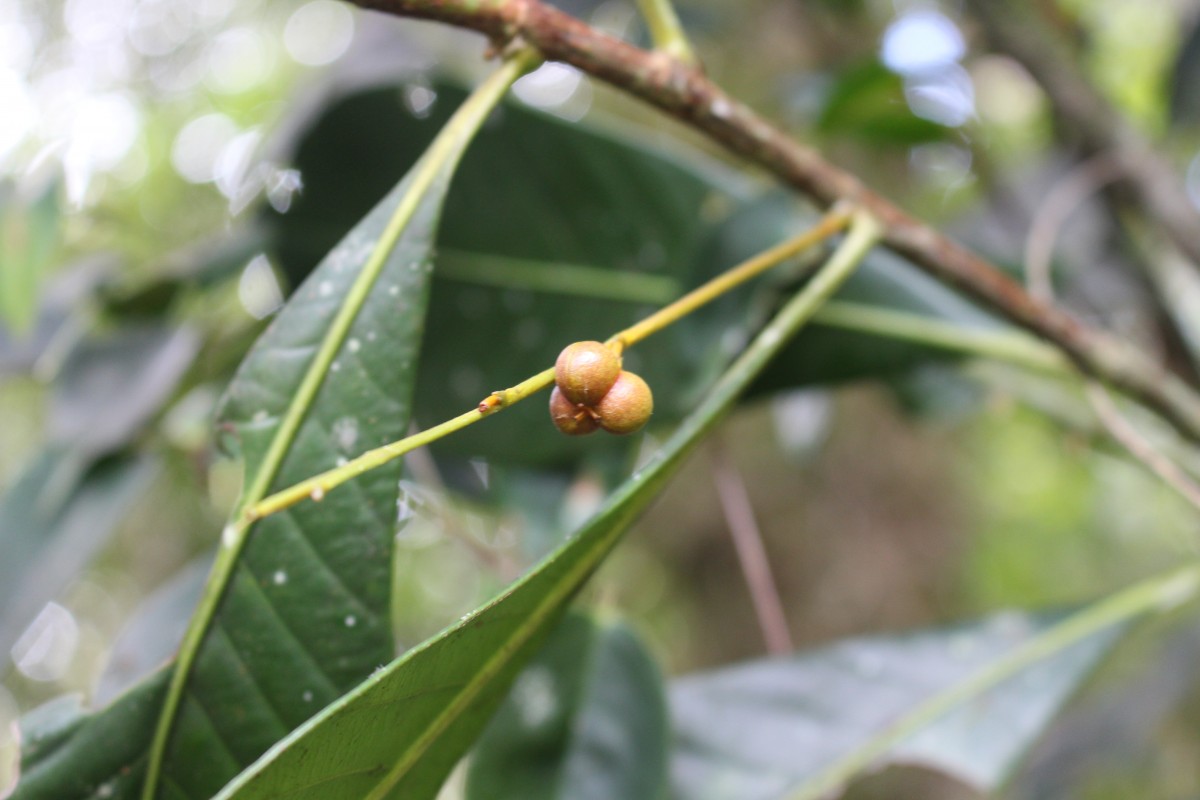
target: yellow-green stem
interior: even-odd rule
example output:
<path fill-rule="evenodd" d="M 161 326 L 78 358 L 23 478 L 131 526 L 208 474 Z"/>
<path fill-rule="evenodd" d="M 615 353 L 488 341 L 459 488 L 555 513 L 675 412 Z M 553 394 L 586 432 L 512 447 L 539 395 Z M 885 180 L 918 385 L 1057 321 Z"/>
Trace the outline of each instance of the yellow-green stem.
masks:
<path fill-rule="evenodd" d="M 944 322 L 914 313 L 890 310 L 862 304 L 842 301 L 830 301 L 814 316 L 814 324 L 913 342 L 967 355 L 1006 361 L 1029 369 L 1062 377 L 1075 377 L 1078 373 L 1060 351 L 1022 332 L 1014 330 L 980 330 Z"/>
<path fill-rule="evenodd" d="M 493 393 L 476 408 L 426 430 L 367 452 L 342 466 L 327 471 L 266 497 L 243 511 L 243 524 L 277 512 L 305 499 L 320 500 L 332 489 L 351 479 L 420 447 L 475 423 L 552 385 L 555 370 L 551 367 L 507 389 Z M 610 337 L 607 343 L 620 350 L 664 328 L 726 292 L 841 231 L 849 224 L 853 213 L 846 207 L 838 207 L 826 214 L 814 227 L 756 256 L 720 275 L 632 326 Z"/>
<path fill-rule="evenodd" d="M 846 236 L 827 261 L 797 294 L 790 299 L 722 376 L 693 414 L 686 418 L 651 465 L 645 467 L 640 490 L 637 481 L 628 482 L 620 491 L 631 492 L 623 497 L 629 501 L 647 486 L 663 486 L 673 472 L 672 462 L 678 463 L 715 427 L 750 382 L 811 317 L 814 312 L 851 276 L 867 253 L 879 240 L 883 228 L 866 212 L 855 212 Z M 614 525 L 604 535 L 588 537 L 587 551 L 576 554 L 566 572 L 536 603 L 525 618 L 536 622 L 522 627 L 506 646 L 493 650 L 470 681 L 456 688 L 458 695 L 432 720 L 420 737 L 365 796 L 363 800 L 382 800 L 393 796 L 397 785 L 478 699 L 481 692 L 537 630 L 537 620 L 545 620 L 577 590 L 613 546 L 627 526 Z"/>
<path fill-rule="evenodd" d="M 853 213 L 846 205 L 834 208 L 809 230 L 757 255 L 711 280 L 632 326 L 610 337 L 607 343 L 622 350 L 652 335 L 741 284 L 845 228 Z"/>
<path fill-rule="evenodd" d="M 682 27 L 677 14 L 670 0 L 638 0 L 638 4 L 655 48 L 690 66 L 697 66 L 699 62 Z"/>
<path fill-rule="evenodd" d="M 246 486 L 232 522 L 223 530 L 221 544 L 198 604 L 182 640 L 148 754 L 147 771 L 141 794 L 142 800 L 154 800 L 167 745 L 190 672 L 248 536 L 254 515 L 246 512 L 266 494 L 335 357 L 390 254 L 410 222 L 427 190 L 442 171 L 452 169 L 489 114 L 515 80 L 535 66 L 539 57 L 529 49 L 516 52 L 461 105 L 414 168 L 412 182 L 346 296 L 289 405 L 255 475 Z"/>

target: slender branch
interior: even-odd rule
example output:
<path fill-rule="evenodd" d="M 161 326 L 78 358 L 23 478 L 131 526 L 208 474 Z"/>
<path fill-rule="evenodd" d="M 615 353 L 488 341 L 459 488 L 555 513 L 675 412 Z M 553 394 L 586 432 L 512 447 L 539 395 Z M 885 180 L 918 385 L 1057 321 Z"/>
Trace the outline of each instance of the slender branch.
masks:
<path fill-rule="evenodd" d="M 968 355 L 1004 361 L 1029 369 L 1061 377 L 1073 377 L 1075 372 L 1056 350 L 1020 334 L 1009 332 L 978 331 L 944 323 L 911 313 L 889 311 L 854 303 L 830 301 L 816 314 L 812 322 L 816 324 L 914 342 Z M 1108 392 L 1096 381 L 1084 380 L 1085 395 L 1102 426 L 1114 440 L 1193 505 L 1200 510 L 1200 486 L 1185 469 L 1158 448 L 1122 415 Z"/>
<path fill-rule="evenodd" d="M 1185 470 L 1158 449 L 1122 414 L 1109 393 L 1102 385 L 1094 381 L 1087 381 L 1084 388 L 1087 399 L 1100 422 L 1113 438 L 1137 460 L 1191 504 L 1195 509 L 1200 510 L 1200 485 L 1187 474 Z"/>
<path fill-rule="evenodd" d="M 1145 219 L 1127 213 L 1122 215 L 1125 223 L 1125 230 L 1135 248 L 1141 255 L 1141 259 L 1147 266 L 1147 274 L 1156 291 L 1164 312 L 1170 320 L 1190 361 L 1194 371 L 1200 371 L 1200 272 L 1162 232 Z"/>
<path fill-rule="evenodd" d="M 341 466 L 312 477 L 265 498 L 246 509 L 243 515 L 244 524 L 277 512 L 306 499 L 322 500 L 327 492 L 353 478 L 414 450 L 471 425 L 550 386 L 554 379 L 554 368 L 550 367 L 510 388 L 492 393 L 475 408 L 433 427 L 367 452 Z M 704 284 L 632 326 L 612 336 L 607 342 L 620 351 L 660 330 L 735 287 L 841 231 L 854 219 L 855 213 L 843 206 L 830 211 L 812 228 L 738 265 Z"/>
<path fill-rule="evenodd" d="M 769 561 L 744 481 L 719 442 L 714 441 L 710 459 L 714 484 L 744 578 L 749 589 L 756 615 L 766 643 L 768 653 L 778 655 L 790 652 L 794 649 L 782 601 L 773 577 Z"/>
<path fill-rule="evenodd" d="M 885 227 L 884 241 L 890 248 L 1020 325 L 1056 344 L 1083 369 L 1130 394 L 1161 414 L 1190 439 L 1200 440 L 1200 398 L 1183 382 L 1131 345 L 1088 327 L 1063 310 L 1034 298 L 991 263 L 912 217 L 864 185 L 858 178 L 826 162 L 815 150 L 799 144 L 712 83 L 700 71 L 627 44 L 537 0 L 352 0 L 355 4 L 393 14 L 441 21 L 481 32 L 501 45 L 518 38 L 537 48 L 548 59 L 562 61 L 630 93 L 676 117 L 825 205 L 845 199 L 870 212 Z"/>
<path fill-rule="evenodd" d="M 1053 33 L 1028 2 L 1009 0 L 972 0 L 969 4 L 976 16 L 983 22 L 987 35 L 996 47 L 1008 53 L 1023 64 L 1048 94 L 1056 111 L 1080 136 L 1090 154 L 1109 153 L 1137 198 L 1194 264 L 1200 266 L 1200 215 L 1190 201 L 1180 176 L 1149 140 L 1112 105 L 1080 71 L 1067 43 Z"/>
<path fill-rule="evenodd" d="M 1106 152 L 1080 166 L 1051 192 L 1040 206 L 1026 242 L 1026 279 L 1032 291 L 1046 301 L 1053 301 L 1054 289 L 1050 277 L 1052 257 L 1062 225 L 1083 202 L 1105 185 L 1121 175 L 1120 165 Z M 1100 423 L 1113 439 L 1138 461 L 1195 507 L 1200 510 L 1200 485 L 1193 481 L 1183 469 L 1157 448 L 1124 416 L 1105 387 L 1095 380 L 1084 379 L 1084 394 Z"/>
<path fill-rule="evenodd" d="M 1077 166 L 1051 189 L 1033 213 L 1033 222 L 1027 235 L 1024 250 L 1027 289 L 1036 297 L 1045 302 L 1053 302 L 1054 296 L 1052 273 L 1053 254 L 1060 230 L 1082 203 L 1106 185 L 1122 177 L 1124 168 L 1107 151 Z"/>

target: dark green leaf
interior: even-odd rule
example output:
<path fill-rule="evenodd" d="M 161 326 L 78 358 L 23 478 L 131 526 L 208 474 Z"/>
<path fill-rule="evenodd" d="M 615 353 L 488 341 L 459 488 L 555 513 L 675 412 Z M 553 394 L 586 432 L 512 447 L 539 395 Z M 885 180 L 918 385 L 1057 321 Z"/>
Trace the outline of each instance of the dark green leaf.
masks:
<path fill-rule="evenodd" d="M 548 366 L 563 346 L 577 340 L 605 337 L 717 273 L 806 226 L 814 217 L 782 191 L 755 196 L 742 180 L 677 142 L 670 157 L 638 137 L 617 137 L 509 104 L 479 137 L 447 199 L 417 403 L 417 421 L 425 426 L 446 417 L 447 406 L 468 409 L 484 396 Z M 295 155 L 307 191 L 279 221 L 281 259 L 290 272 L 302 271 L 306 256 L 345 228 L 355 211 L 381 191 L 388 175 L 404 170 L 445 117 L 445 102 L 459 96 L 458 89 L 437 85 L 438 102 L 426 118 L 414 118 L 394 87 L 355 94 L 334 104 L 305 135 Z M 630 350 L 627 365 L 645 376 L 655 390 L 657 422 L 676 421 L 694 407 L 720 370 L 769 315 L 771 294 L 761 291 L 770 279 L 737 292 Z M 761 390 L 899 373 L 945 354 L 934 349 L 814 327 L 801 336 L 763 380 Z M 544 467 L 620 456 L 627 442 L 545 437 L 546 411 L 536 401 L 510 410 L 503 425 L 478 426 L 437 444 L 437 453 Z M 988 320 L 968 303 L 900 260 L 876 253 L 871 256 L 842 296 L 959 322 Z M 859 80 L 885 83 L 896 91 L 897 113 L 924 126 L 940 127 L 911 116 L 895 76 L 877 64 Z"/>
<path fill-rule="evenodd" d="M 167 671 L 162 671 L 137 686 L 102 711 L 94 714 L 84 714 L 77 695 L 59 698 L 24 716 L 20 721 L 22 751 L 20 782 L 10 800 L 66 800 L 70 798 L 133 798 L 138 796 L 145 767 L 146 753 L 168 678 Z"/>
<path fill-rule="evenodd" d="M 508 386 L 551 365 L 561 348 L 574 341 L 607 337 L 734 262 L 777 242 L 778 227 L 763 226 L 713 259 L 717 227 L 752 196 L 748 182 L 696 152 L 677 143 L 669 155 L 638 136 L 617 137 L 582 124 L 569 124 L 510 102 L 497 114 L 465 158 L 446 203 L 417 400 L 417 421 L 426 426 L 447 417 L 450 409 L 469 409 L 491 391 Z M 401 93 L 392 87 L 353 95 L 330 108 L 304 138 L 295 157 L 307 187 L 288 214 L 280 218 L 280 256 L 285 269 L 294 274 L 384 188 L 389 177 L 405 170 L 443 123 L 462 92 L 444 84 L 436 87 L 438 101 L 426 118 L 416 119 L 404 106 Z M 533 403 L 509 411 L 504 425 L 479 426 L 438 444 L 441 451 L 533 465 L 569 461 L 602 445 L 623 450 L 626 443 L 546 436 L 546 411 Z M 721 330 L 693 324 L 688 331 L 704 333 L 703 342 L 684 332 L 669 332 L 631 353 L 631 369 L 644 369 L 654 385 L 659 418 L 677 418 L 694 405 L 696 383 L 688 369 L 710 355 L 709 343 L 720 338 Z M 776 196 L 796 231 L 795 205 Z"/>
<path fill-rule="evenodd" d="M 520 668 L 532 656 L 574 596 L 636 518 L 771 357 L 790 330 L 806 318 L 813 295 L 805 293 L 774 328 L 753 343 L 642 470 L 625 482 L 587 524 L 499 597 L 383 669 L 272 748 L 219 795 L 222 800 L 283 797 L 328 799 L 372 797 L 434 798 L 446 775 L 475 739 Z M 858 235 L 860 245 L 869 235 L 866 228 Z"/>
<path fill-rule="evenodd" d="M 743 665 L 675 680 L 670 691 L 670 707 L 677 738 L 672 774 L 674 796 L 691 800 L 776 800 L 875 736 L 935 694 L 957 685 L 1062 618 L 1008 613 L 972 625 L 901 635 L 855 639 L 791 657 Z M 1011 772 L 1021 754 L 1034 742 L 1057 711 L 1115 642 L 1124 626 L 1117 624 L 1057 652 L 1016 676 L 977 696 L 898 745 L 885 757 L 887 762 L 918 762 L 945 770 L 985 792 L 994 788 Z"/>
<path fill-rule="evenodd" d="M 945 139 L 948 132 L 947 128 L 913 114 L 905 97 L 903 79 L 879 62 L 873 60 L 848 70 L 839 76 L 827 99 L 817 125 L 818 130 L 826 137 L 850 137 L 876 144 L 906 146 Z"/>
<path fill-rule="evenodd" d="M 630 629 L 620 624 L 604 624 L 582 615 L 568 615 L 519 678 L 476 746 L 471 759 L 467 787 L 467 800 L 602 800 L 658 797 L 665 787 L 667 722 L 662 682 L 657 666 Z"/>
<path fill-rule="evenodd" d="M 319 503 L 306 503 L 265 519 L 254 528 L 191 673 L 164 762 L 161 796 L 206 798 L 281 737 L 395 655 L 388 616 L 391 559 L 400 466 L 398 462 L 360 476 Z M 428 291 L 428 257 L 448 176 L 442 174 L 425 196 L 351 328 L 270 485 L 276 490 L 334 466 L 338 460 L 402 436 L 409 425 L 411 395 Z M 248 482 L 262 468 L 265 453 L 331 321 L 410 181 L 404 180 L 329 253 L 249 352 L 229 389 L 218 419 L 228 444 L 242 452 Z M 152 724 L 126 729 L 119 745 L 86 750 L 98 776 L 106 764 L 113 779 L 129 767 L 131 740 L 145 748 Z M 80 746 L 50 764 L 39 764 L 41 785 L 55 787 L 55 798 L 77 798 Z M 115 708 L 90 718 L 70 740 L 91 741 L 93 730 L 134 720 L 141 726 L 146 715 L 130 716 L 120 700 Z M 28 797 L 22 783 L 15 797 Z M 120 781 L 121 791 L 136 784 Z M 132 692 L 143 698 L 143 685 Z"/>

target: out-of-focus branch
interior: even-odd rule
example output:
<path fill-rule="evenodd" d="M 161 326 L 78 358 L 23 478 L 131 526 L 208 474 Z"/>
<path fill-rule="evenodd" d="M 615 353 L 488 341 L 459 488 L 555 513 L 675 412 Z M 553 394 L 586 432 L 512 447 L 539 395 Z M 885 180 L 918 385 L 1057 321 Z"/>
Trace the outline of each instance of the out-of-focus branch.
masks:
<path fill-rule="evenodd" d="M 719 441 L 713 445 L 711 459 L 713 480 L 721 506 L 752 601 L 768 652 L 774 656 L 792 652 L 793 646 L 783 604 L 773 576 L 760 529 L 757 523 L 744 481 Z"/>
<path fill-rule="evenodd" d="M 1080 70 L 1070 46 L 1057 35 L 1025 0 L 970 0 L 968 5 L 983 24 L 985 32 L 994 46 L 1021 62 L 1044 89 L 1056 113 L 1080 138 L 1089 155 L 1106 154 L 1121 172 L 1123 182 L 1132 190 L 1137 200 L 1195 265 L 1200 265 L 1200 214 L 1192 204 L 1180 177 L 1149 141 L 1097 89 Z"/>
<path fill-rule="evenodd" d="M 351 0 L 360 6 L 398 15 L 436 20 L 482 32 L 500 49 L 518 40 L 537 48 L 545 58 L 564 62 L 619 88 L 672 115 L 825 205 L 846 199 L 868 211 L 885 226 L 885 244 L 940 279 L 955 286 L 1001 314 L 1060 347 L 1079 367 L 1128 393 L 1161 414 L 1187 437 L 1200 441 L 1200 398 L 1184 383 L 1131 345 L 1088 327 L 1063 310 L 1033 298 L 1022 287 L 988 261 L 911 216 L 864 185 L 857 177 L 828 163 L 816 151 L 795 141 L 714 84 L 703 73 L 661 53 L 641 50 L 537 0 Z"/>
<path fill-rule="evenodd" d="M 1054 186 L 1037 207 L 1033 215 L 1033 223 L 1026 239 L 1024 254 L 1027 287 L 1034 296 L 1046 302 L 1052 302 L 1054 298 L 1052 279 L 1052 256 L 1061 228 L 1082 203 L 1106 185 L 1122 176 L 1121 166 L 1107 154 L 1101 154 L 1079 166 Z"/>
<path fill-rule="evenodd" d="M 1054 291 L 1050 276 L 1052 256 L 1062 226 L 1074 211 L 1095 192 L 1120 175 L 1117 165 L 1105 153 L 1083 164 L 1049 193 L 1035 215 L 1035 223 L 1027 239 L 1025 250 L 1026 280 L 1032 292 L 1042 300 L 1053 301 Z M 1123 415 L 1111 396 L 1101 383 L 1087 378 L 1084 383 L 1084 394 L 1101 424 L 1117 443 L 1196 508 L 1200 510 L 1200 487 L 1183 469 L 1157 448 Z"/>

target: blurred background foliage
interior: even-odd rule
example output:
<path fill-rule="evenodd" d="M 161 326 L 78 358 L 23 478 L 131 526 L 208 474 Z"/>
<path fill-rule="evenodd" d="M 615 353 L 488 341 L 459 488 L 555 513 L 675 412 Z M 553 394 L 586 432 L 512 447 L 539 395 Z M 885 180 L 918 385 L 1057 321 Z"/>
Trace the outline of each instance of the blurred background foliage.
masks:
<path fill-rule="evenodd" d="M 169 598 L 183 610 L 238 487 L 238 469 L 220 456 L 210 424 L 216 399 L 254 336 L 328 245 L 388 187 L 456 101 L 451 85 L 483 74 L 482 41 L 440 27 L 361 13 L 333 0 L 0 0 L 0 491 L 0 536 L 39 553 L 39 572 L 7 575 L 1 563 L 0 787 L 15 749 L 8 722 L 62 692 L 110 692 L 164 657 L 137 624 Z M 757 394 L 673 484 L 589 588 L 591 601 L 629 620 L 670 675 L 762 655 L 763 642 L 712 485 L 714 460 L 734 463 L 749 488 L 797 646 L 959 620 L 1007 607 L 1048 608 L 1078 604 L 1196 553 L 1196 512 L 1099 437 L 1077 397 L 1052 397 L 1026 377 L 912 357 L 838 376 L 860 380 L 788 379 Z M 685 0 L 679 10 L 712 77 L 889 196 L 1016 269 L 1037 204 L 1068 172 L 1079 151 L 1037 85 L 1017 62 L 990 49 L 986 33 L 957 2 Z M 397 640 L 412 645 L 486 599 L 553 542 L 553 530 L 584 517 L 637 456 L 620 447 L 580 449 L 478 435 L 408 459 L 411 522 L 397 542 L 395 609 Z M 1010 790 L 1013 797 L 1186 797 L 1200 792 L 1195 624 L 1181 619 L 1129 640 L 1044 740 Z M 1200 204 L 1199 118 L 1188 106 L 1200 89 L 1193 0 L 1060 0 L 1041 9 L 1076 44 L 1081 66 L 1112 101 L 1175 160 Z M 417 422 L 425 426 L 467 407 L 505 373 L 513 383 L 574 337 L 563 329 L 580 319 L 561 297 L 533 314 L 529 292 L 492 292 L 455 284 L 452 269 L 435 290 L 428 358 L 422 365 Z M 1076 311 L 1175 361 L 1187 351 L 1106 203 L 1094 201 L 1064 227 L 1055 265 L 1060 294 Z M 652 147 L 670 153 L 679 140 L 722 160 L 703 140 L 570 70 L 549 65 L 517 86 L 517 102 L 569 122 L 585 118 L 604 131 L 630 125 Z M 731 263 L 738 246 L 664 215 L 662 249 L 635 253 L 628 272 L 660 279 L 629 285 L 641 302 L 619 306 L 624 319 Z M 496 238 L 515 235 L 501 197 L 489 197 L 487 160 L 472 183 L 476 208 L 442 232 L 445 251 L 487 239 L 489 206 Z M 908 767 L 865 778 L 853 796 L 973 797 L 948 780 Z M 725 195 L 694 199 L 709 232 L 768 184 L 729 165 L 707 167 Z M 376 149 L 347 145 L 345 125 L 305 150 L 330 108 L 366 87 L 379 94 L 360 122 Z M 515 232 L 545 245 L 542 257 L 607 267 L 602 219 L 593 237 L 565 245 L 547 231 Z M 632 3 L 574 1 L 560 5 L 615 33 L 645 41 Z M 689 404 L 685 383 L 712 365 L 686 364 L 688 375 L 647 374 L 680 413 Z M 553 175 L 534 147 L 510 167 Z M 656 274 L 678 252 L 692 255 L 688 274 Z M 751 241 L 789 223 L 756 213 Z M 797 346 L 797 364 L 820 349 L 820 331 Z M 1108 742 L 1091 756 L 1069 750 L 1067 741 Z M 461 364 L 446 363 L 463 340 L 474 344 Z M 651 363 L 679 364 L 668 342 Z M 562 202 L 586 202 L 564 185 Z"/>

